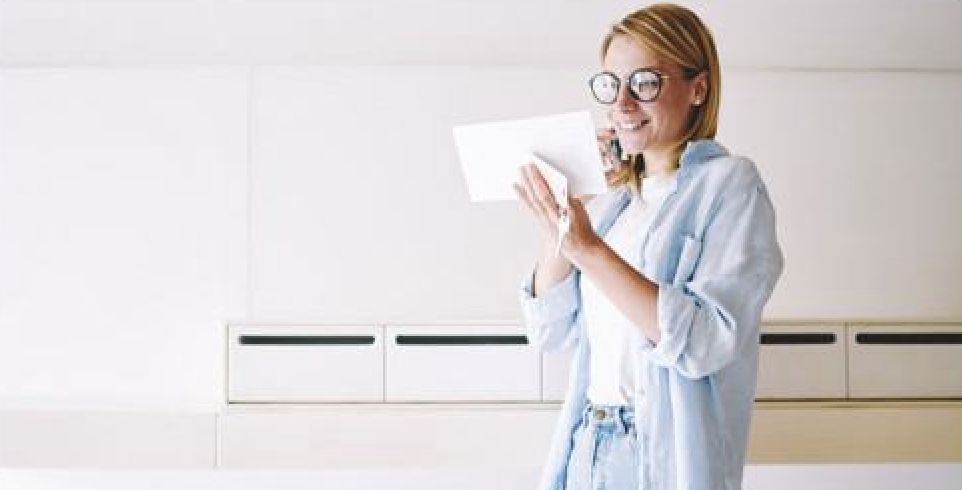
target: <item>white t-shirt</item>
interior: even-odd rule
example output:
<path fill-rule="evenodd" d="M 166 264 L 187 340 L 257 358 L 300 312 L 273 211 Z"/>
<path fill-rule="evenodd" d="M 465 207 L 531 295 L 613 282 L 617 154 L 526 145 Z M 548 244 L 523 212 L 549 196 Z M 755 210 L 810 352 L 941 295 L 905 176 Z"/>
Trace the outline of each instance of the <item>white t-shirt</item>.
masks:
<path fill-rule="evenodd" d="M 586 275 L 581 277 L 582 306 L 585 317 L 590 350 L 588 398 L 593 404 L 628 405 L 635 390 L 633 358 L 629 352 L 629 332 L 638 329 L 607 298 L 591 281 Z M 674 185 L 675 174 L 667 176 L 651 176 L 643 179 L 641 195 L 635 195 L 604 237 L 605 241 L 618 255 L 631 264 L 635 264 L 651 220 Z"/>

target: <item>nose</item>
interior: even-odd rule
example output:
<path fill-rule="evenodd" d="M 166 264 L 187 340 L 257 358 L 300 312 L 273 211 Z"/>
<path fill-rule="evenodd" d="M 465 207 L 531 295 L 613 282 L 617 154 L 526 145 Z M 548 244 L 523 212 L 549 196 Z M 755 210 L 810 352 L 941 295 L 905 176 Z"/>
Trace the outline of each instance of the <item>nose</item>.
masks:
<path fill-rule="evenodd" d="M 620 83 L 619 89 L 614 105 L 616 109 L 622 112 L 628 112 L 636 108 L 637 108 L 637 102 L 630 94 L 628 83 Z"/>

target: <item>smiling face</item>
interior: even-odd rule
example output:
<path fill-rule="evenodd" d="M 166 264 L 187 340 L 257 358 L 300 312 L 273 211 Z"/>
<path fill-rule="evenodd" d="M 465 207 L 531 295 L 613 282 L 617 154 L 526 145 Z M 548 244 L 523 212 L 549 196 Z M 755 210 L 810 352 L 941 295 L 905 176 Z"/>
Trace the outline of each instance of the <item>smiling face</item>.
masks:
<path fill-rule="evenodd" d="M 692 112 L 704 102 L 707 84 L 704 72 L 688 80 L 681 66 L 667 61 L 646 46 L 626 35 L 618 35 L 612 38 L 604 57 L 604 70 L 613 74 L 620 80 L 619 92 L 613 104 L 609 106 L 609 119 L 615 129 L 624 151 L 631 155 L 644 154 L 646 162 L 666 161 L 672 149 L 681 142 L 689 128 Z M 660 91 L 655 101 L 641 102 L 630 95 L 627 78 L 640 69 L 650 69 L 662 74 Z"/>

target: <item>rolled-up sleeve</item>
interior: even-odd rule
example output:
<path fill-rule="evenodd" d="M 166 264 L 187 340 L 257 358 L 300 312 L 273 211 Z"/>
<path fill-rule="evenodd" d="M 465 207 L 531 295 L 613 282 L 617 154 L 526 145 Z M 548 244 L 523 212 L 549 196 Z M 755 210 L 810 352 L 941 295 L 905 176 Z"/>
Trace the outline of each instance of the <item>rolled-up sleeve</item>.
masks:
<path fill-rule="evenodd" d="M 579 279 L 577 271 L 573 269 L 565 279 L 538 297 L 534 296 L 534 273 L 530 274 L 525 281 L 521 291 L 521 306 L 529 341 L 543 350 L 552 350 L 569 347 L 577 338 L 577 330 L 575 326 L 579 318 L 580 302 Z"/>
<path fill-rule="evenodd" d="M 729 194 L 720 203 L 696 248 L 700 248 L 699 254 L 682 250 L 675 281 L 671 284 L 659 284 L 657 307 L 657 317 L 660 339 L 657 345 L 649 342 L 645 347 L 649 359 L 656 364 L 676 369 L 685 377 L 700 378 L 725 367 L 745 347 L 757 348 L 757 338 L 762 312 L 783 269 L 783 258 L 777 242 L 774 209 L 765 189 L 759 182 L 746 190 Z"/>

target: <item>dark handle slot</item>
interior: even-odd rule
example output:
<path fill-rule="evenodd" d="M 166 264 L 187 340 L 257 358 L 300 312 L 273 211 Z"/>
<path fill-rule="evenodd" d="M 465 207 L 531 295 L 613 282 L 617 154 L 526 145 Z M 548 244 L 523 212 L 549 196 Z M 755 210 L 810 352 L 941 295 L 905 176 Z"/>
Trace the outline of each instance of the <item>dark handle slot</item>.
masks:
<path fill-rule="evenodd" d="M 954 345 L 962 344 L 962 333 L 936 333 L 932 332 L 916 333 L 856 333 L 856 342 L 860 344 L 877 345 Z"/>
<path fill-rule="evenodd" d="M 283 336 L 261 335 L 241 335 L 239 341 L 241 345 L 369 345 L 373 344 L 375 340 L 374 336 L 323 336 Z"/>
<path fill-rule="evenodd" d="M 397 345 L 411 345 L 458 346 L 487 345 L 524 345 L 528 344 L 526 336 L 520 335 L 469 335 L 459 336 L 437 335 L 397 335 L 395 339 Z"/>
<path fill-rule="evenodd" d="M 837 336 L 833 333 L 762 333 L 760 341 L 761 345 L 819 345 L 834 344 Z"/>

